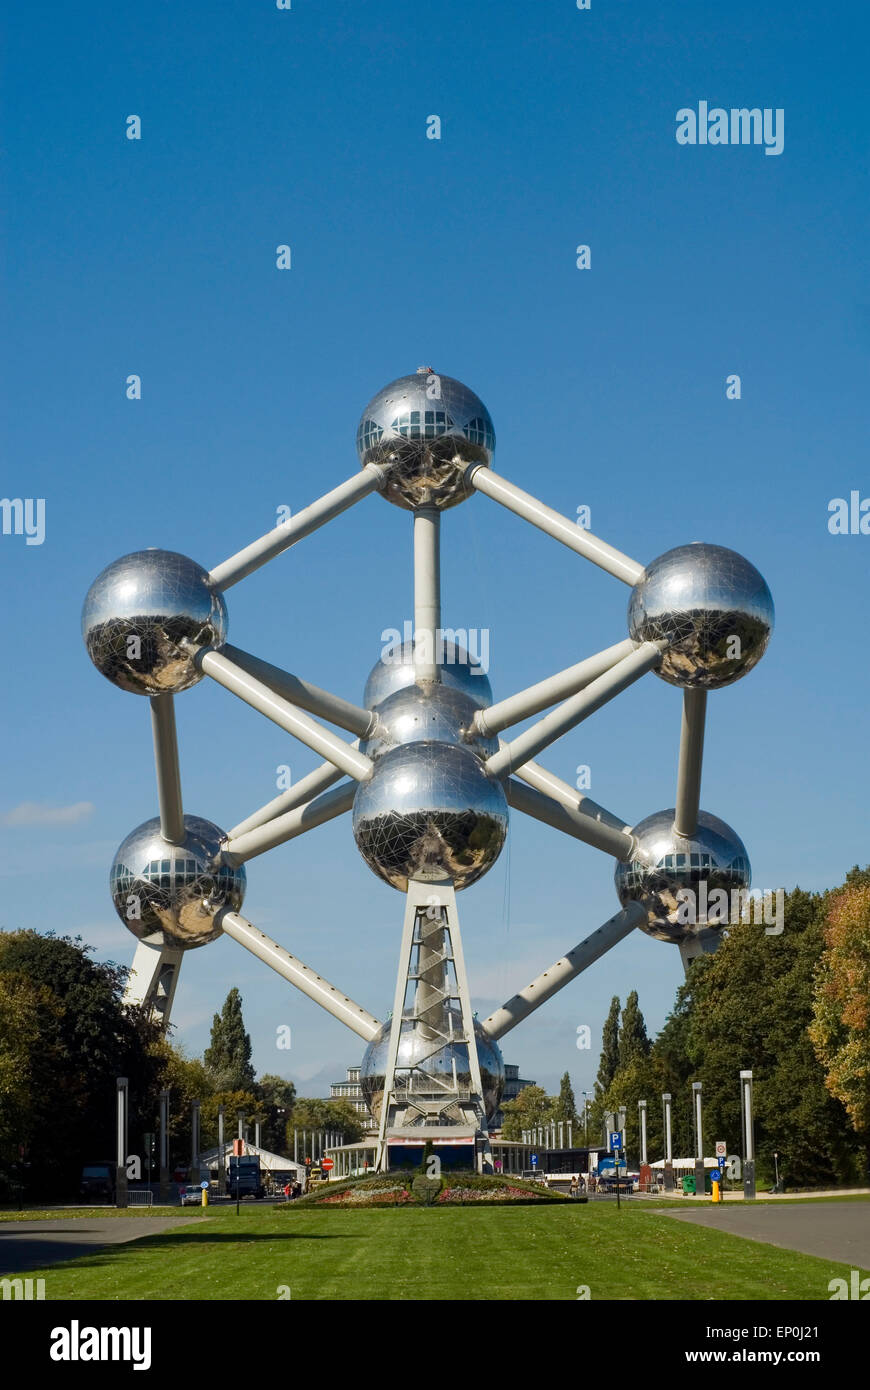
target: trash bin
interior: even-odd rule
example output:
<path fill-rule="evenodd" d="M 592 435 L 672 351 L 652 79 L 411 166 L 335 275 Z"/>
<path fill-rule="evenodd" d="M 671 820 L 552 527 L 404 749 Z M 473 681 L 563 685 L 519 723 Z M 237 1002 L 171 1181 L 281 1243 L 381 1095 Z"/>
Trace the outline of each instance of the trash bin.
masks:
<path fill-rule="evenodd" d="M 690 1173 L 683 1176 L 682 1181 L 682 1190 L 684 1195 L 696 1195 L 696 1183 L 694 1173 Z"/>

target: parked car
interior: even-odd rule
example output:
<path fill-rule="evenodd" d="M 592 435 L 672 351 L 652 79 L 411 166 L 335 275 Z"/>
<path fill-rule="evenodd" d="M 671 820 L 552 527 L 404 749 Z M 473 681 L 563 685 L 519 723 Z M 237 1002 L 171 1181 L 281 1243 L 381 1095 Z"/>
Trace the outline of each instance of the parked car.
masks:
<path fill-rule="evenodd" d="M 198 1185 L 190 1184 L 183 1187 L 180 1199 L 182 1206 L 191 1205 L 196 1205 L 198 1206 L 202 1204 L 202 1188 Z"/>

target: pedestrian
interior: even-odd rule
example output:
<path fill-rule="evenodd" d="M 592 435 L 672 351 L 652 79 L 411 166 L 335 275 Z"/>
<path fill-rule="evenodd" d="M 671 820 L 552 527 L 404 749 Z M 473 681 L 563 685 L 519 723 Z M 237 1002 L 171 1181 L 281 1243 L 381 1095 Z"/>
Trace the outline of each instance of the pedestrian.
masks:
<path fill-rule="evenodd" d="M 285 1201 L 289 1202 L 291 1195 L 291 1186 L 289 1180 L 285 1184 L 283 1190 L 285 1198 Z"/>
<path fill-rule="evenodd" d="M 579 1181 L 577 1175 L 572 1175 L 570 1186 L 570 1193 L 571 1197 L 577 1197 L 579 1193 Z"/>

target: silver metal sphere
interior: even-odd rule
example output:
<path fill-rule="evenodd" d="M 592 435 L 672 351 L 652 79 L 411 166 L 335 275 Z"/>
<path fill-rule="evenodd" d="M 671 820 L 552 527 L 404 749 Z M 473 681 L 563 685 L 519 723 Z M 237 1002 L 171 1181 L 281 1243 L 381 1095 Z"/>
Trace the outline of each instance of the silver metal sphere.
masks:
<path fill-rule="evenodd" d="M 474 883 L 493 866 L 504 844 L 508 822 L 507 802 L 501 784 L 489 775 L 473 751 L 444 742 L 413 743 L 385 753 L 378 759 L 371 779 L 358 787 L 353 806 L 353 832 L 359 850 L 373 872 L 399 890 L 406 891 L 409 879 L 432 882 L 450 879 L 457 891 Z"/>
<path fill-rule="evenodd" d="M 360 744 L 361 750 L 374 759 L 396 746 L 427 741 L 436 741 L 471 748 L 479 757 L 486 758 L 498 750 L 498 738 L 477 732 L 472 724 L 478 707 L 471 697 L 458 689 L 435 682 L 427 682 L 422 686 L 412 686 L 397 691 L 380 704 L 377 711 L 378 721 L 374 734 Z"/>
<path fill-rule="evenodd" d="M 467 1043 L 450 1043 L 432 1056 L 425 1055 L 431 1046 L 421 1031 L 403 1028 L 400 1038 L 396 1076 L 396 1089 L 406 1089 L 409 1082 L 409 1070 L 413 1065 L 426 1074 L 451 1080 L 455 1061 L 458 1087 L 470 1089 L 471 1081 Z M 363 1096 L 373 1117 L 379 1122 L 384 1090 L 391 1024 L 387 1021 L 367 1046 L 360 1069 L 360 1080 Z M 489 1120 L 499 1108 L 504 1088 L 504 1063 L 499 1045 L 484 1032 L 481 1024 L 476 1021 L 474 1027 L 486 1115 Z M 453 1031 L 461 1034 L 461 1012 L 451 1008 Z M 425 1086 L 425 1079 L 421 1083 L 415 1077 L 410 1085 Z"/>
<path fill-rule="evenodd" d="M 696 543 L 670 550 L 649 564 L 633 589 L 628 611 L 629 632 L 636 642 L 665 640 L 669 643 L 656 674 L 672 685 L 713 689 L 729 685 L 747 673 L 760 660 L 770 640 L 774 623 L 774 607 L 771 594 L 761 574 L 750 562 L 732 550 L 712 544 Z"/>
<path fill-rule="evenodd" d="M 211 587 L 207 571 L 194 561 L 178 553 L 156 549 L 131 553 L 107 566 L 95 580 L 86 597 L 82 615 L 82 633 L 91 661 L 104 676 L 121 689 L 146 696 L 184 691 L 202 679 L 193 659 L 202 648 L 222 646 L 227 636 L 227 610 L 222 594 Z"/>
<path fill-rule="evenodd" d="M 467 695 L 479 709 L 492 704 L 492 690 L 488 677 L 480 663 L 461 646 L 453 641 L 443 640 L 435 655 L 440 684 L 460 691 Z M 364 692 L 363 703 L 366 708 L 379 710 L 384 701 L 397 691 L 413 687 L 416 682 L 413 641 L 396 642 L 385 649 L 369 675 Z"/>
<path fill-rule="evenodd" d="M 402 377 L 386 386 L 371 400 L 362 415 L 357 432 L 357 447 L 362 466 L 371 463 L 389 466 L 389 475 L 382 494 L 397 506 L 412 510 L 423 506 L 444 509 L 454 506 L 470 495 L 473 490 L 464 478 L 464 471 L 470 463 L 490 464 L 495 449 L 495 434 L 489 413 L 477 395 L 457 380 L 436 373 L 429 368 L 419 368 L 416 374 Z"/>
<path fill-rule="evenodd" d="M 246 880 L 244 867 L 230 867 L 220 862 L 223 832 L 211 822 L 198 816 L 184 815 L 186 837 L 183 845 L 171 845 L 161 837 L 159 817 L 140 825 L 121 843 L 111 867 L 110 884 L 114 905 L 123 923 L 136 937 L 151 944 L 187 948 L 201 946 L 222 934 L 214 919 L 223 907 L 238 911 L 242 905 Z"/>
<path fill-rule="evenodd" d="M 632 901 L 640 903 L 648 914 L 640 929 L 656 939 L 678 943 L 728 926 L 732 890 L 747 890 L 751 883 L 751 867 L 745 846 L 734 830 L 715 816 L 701 810 L 695 834 L 690 838 L 674 835 L 674 808 L 650 815 L 631 830 L 638 846 L 631 861 L 618 861 L 614 877 L 617 893 L 623 907 Z M 687 899 L 676 897 L 680 889 L 693 891 L 694 922 L 687 921 Z M 726 890 L 728 904 L 712 896 L 716 890 Z M 706 912 L 704 894 L 700 887 L 706 885 Z"/>

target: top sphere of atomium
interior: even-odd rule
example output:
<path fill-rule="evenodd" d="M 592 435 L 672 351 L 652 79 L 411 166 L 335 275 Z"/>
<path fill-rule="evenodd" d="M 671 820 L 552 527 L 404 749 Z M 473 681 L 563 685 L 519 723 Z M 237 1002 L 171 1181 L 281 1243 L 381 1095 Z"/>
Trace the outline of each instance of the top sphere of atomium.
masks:
<path fill-rule="evenodd" d="M 675 809 L 671 808 L 648 816 L 631 830 L 637 846 L 632 860 L 616 862 L 615 884 L 622 907 L 637 901 L 646 911 L 646 920 L 638 924 L 644 932 L 656 939 L 679 944 L 703 933 L 719 930 L 728 925 L 732 890 L 749 890 L 752 872 L 745 846 L 734 830 L 719 818 L 700 810 L 696 830 L 690 838 L 676 835 L 674 828 Z M 714 897 L 715 890 L 724 890 L 728 900 Z"/>
<path fill-rule="evenodd" d="M 495 434 L 489 413 L 479 397 L 461 382 L 422 367 L 415 374 L 399 378 L 374 396 L 363 412 L 357 431 L 357 447 L 362 467 L 372 463 L 390 469 L 382 494 L 397 506 L 411 510 L 427 507 L 443 510 L 460 503 L 473 491 L 464 474 L 470 463 L 490 465 L 495 450 Z"/>
<path fill-rule="evenodd" d="M 656 674 L 675 686 L 715 689 L 727 686 L 742 677 L 759 662 L 768 644 L 775 623 L 772 596 L 761 574 L 750 562 L 732 550 L 712 544 L 696 543 L 672 549 L 649 564 L 633 589 L 628 611 L 630 637 L 639 642 L 665 640 L 668 644 Z"/>
<path fill-rule="evenodd" d="M 211 822 L 198 816 L 184 815 L 185 839 L 182 845 L 171 844 L 161 836 L 159 817 L 140 825 L 119 845 L 109 877 L 113 901 L 121 921 L 136 937 L 153 945 L 186 948 L 202 946 L 222 934 L 214 919 L 223 908 L 239 911 L 245 891 L 245 869 L 221 863 L 222 831 Z"/>
<path fill-rule="evenodd" d="M 85 599 L 82 616 L 82 632 L 90 659 L 101 673 L 120 689 L 147 696 L 182 692 L 202 679 L 194 660 L 200 649 L 223 646 L 227 629 L 227 610 L 222 594 L 211 586 L 209 575 L 199 564 L 178 553 L 150 548 L 127 555 L 107 566 L 93 583 Z"/>

